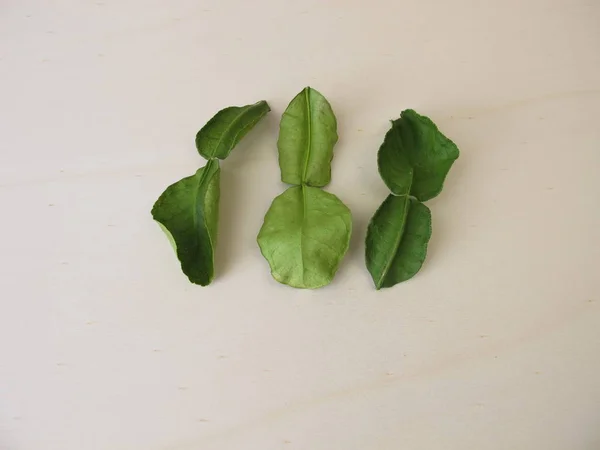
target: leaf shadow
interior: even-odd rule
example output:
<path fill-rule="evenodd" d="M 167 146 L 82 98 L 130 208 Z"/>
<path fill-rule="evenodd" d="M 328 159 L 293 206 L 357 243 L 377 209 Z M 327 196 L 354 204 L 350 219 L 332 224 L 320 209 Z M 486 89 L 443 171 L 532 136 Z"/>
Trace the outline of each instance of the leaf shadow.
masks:
<path fill-rule="evenodd" d="M 218 238 L 215 259 L 216 277 L 219 278 L 225 276 L 233 264 L 233 260 L 235 259 L 237 243 L 236 235 L 237 225 L 240 221 L 239 212 L 241 202 L 238 192 L 241 187 L 241 183 L 235 173 L 236 171 L 227 168 L 225 163 L 221 169 L 221 191 L 219 207 L 219 213 Z"/>

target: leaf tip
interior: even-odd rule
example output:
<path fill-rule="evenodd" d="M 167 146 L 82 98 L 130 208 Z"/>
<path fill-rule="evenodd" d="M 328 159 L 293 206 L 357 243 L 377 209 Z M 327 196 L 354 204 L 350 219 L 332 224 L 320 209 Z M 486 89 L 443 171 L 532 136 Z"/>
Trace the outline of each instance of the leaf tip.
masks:
<path fill-rule="evenodd" d="M 402 119 L 405 115 L 414 116 L 419 116 L 419 114 L 413 109 L 409 109 L 411 108 L 407 109 L 406 109 L 401 112 L 400 116 Z"/>
<path fill-rule="evenodd" d="M 266 112 L 272 111 L 270 106 L 266 100 L 261 100 L 254 104 L 256 105 L 253 106 L 262 106 L 266 107 Z"/>

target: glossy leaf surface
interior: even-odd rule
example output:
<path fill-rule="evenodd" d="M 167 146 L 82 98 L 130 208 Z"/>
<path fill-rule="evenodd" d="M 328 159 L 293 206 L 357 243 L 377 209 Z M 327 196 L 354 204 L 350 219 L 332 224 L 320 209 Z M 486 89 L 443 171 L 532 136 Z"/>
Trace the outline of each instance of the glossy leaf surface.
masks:
<path fill-rule="evenodd" d="M 333 148 L 338 139 L 336 118 L 329 103 L 321 93 L 307 86 L 290 103 L 282 116 L 278 141 L 279 161 L 281 172 L 281 178 L 284 183 L 295 185 L 305 184 L 311 186 L 322 187 L 328 184 L 331 178 L 331 162 L 333 155 Z"/>
<path fill-rule="evenodd" d="M 436 126 L 429 118 L 420 115 L 412 110 L 404 110 L 399 119 L 392 121 L 392 127 L 386 135 L 378 154 L 378 167 L 382 178 L 393 194 L 398 195 L 410 194 L 422 202 L 437 196 L 441 192 L 444 181 L 452 165 L 459 155 L 459 151 L 455 144 L 441 133 Z"/>
<path fill-rule="evenodd" d="M 389 287 L 413 277 L 420 269 L 426 257 L 428 243 L 431 236 L 431 214 L 429 209 L 422 203 L 407 196 L 399 196 L 389 195 L 376 212 L 368 227 L 366 241 L 366 264 L 377 289 L 384 287 Z"/>
<path fill-rule="evenodd" d="M 279 282 L 298 288 L 319 288 L 331 282 L 343 257 L 348 249 L 352 225 L 350 210 L 334 195 L 318 188 L 306 186 L 295 186 L 289 188 L 282 194 L 275 198 L 265 217 L 264 222 L 258 236 L 258 243 L 262 253 L 269 263 L 273 277 Z"/>
<path fill-rule="evenodd" d="M 225 159 L 242 138 L 257 124 L 259 120 L 271 110 L 266 101 L 260 101 L 252 105 L 248 105 L 240 107 L 229 107 L 220 111 L 212 118 L 207 123 L 196 135 L 196 146 L 200 154 L 207 159 L 217 158 L 221 159 Z"/>
<path fill-rule="evenodd" d="M 220 170 L 218 160 L 210 160 L 205 167 L 201 168 L 192 176 L 184 178 L 168 187 L 155 203 L 152 212 L 153 218 L 167 230 L 174 245 L 182 270 L 188 277 L 191 282 L 205 286 L 211 282 L 214 276 L 214 249 L 216 244 L 217 234 L 220 188 Z"/>

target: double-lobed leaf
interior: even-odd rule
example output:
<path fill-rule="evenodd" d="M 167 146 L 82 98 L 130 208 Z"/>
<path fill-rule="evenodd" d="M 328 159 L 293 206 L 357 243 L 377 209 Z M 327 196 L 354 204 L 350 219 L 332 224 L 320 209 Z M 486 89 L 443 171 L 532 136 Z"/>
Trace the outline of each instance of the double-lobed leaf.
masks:
<path fill-rule="evenodd" d="M 207 123 L 196 135 L 196 146 L 200 154 L 207 159 L 218 158 L 222 160 L 226 158 L 238 143 L 260 120 L 265 115 L 271 110 L 266 101 L 260 101 L 254 104 L 239 107 L 235 106 L 226 108 L 220 111 L 212 118 Z"/>
<path fill-rule="evenodd" d="M 199 284 L 205 286 L 211 282 L 214 276 L 214 252 L 217 236 L 220 189 L 220 170 L 218 160 L 210 160 L 205 167 L 199 169 L 194 175 L 184 178 L 168 187 L 156 202 L 152 210 L 152 217 L 162 225 L 174 245 L 182 270 L 192 283 Z"/>
<path fill-rule="evenodd" d="M 278 144 L 281 178 L 284 183 L 295 185 L 305 184 L 310 186 L 321 187 L 328 185 L 331 178 L 331 162 L 333 155 L 333 149 L 338 139 L 337 130 L 337 121 L 330 104 L 322 94 L 308 86 L 300 92 L 290 103 L 281 118 Z"/>
<path fill-rule="evenodd" d="M 303 185 L 290 187 L 282 194 L 275 198 L 265 217 L 264 223 L 258 235 L 258 243 L 262 253 L 269 263 L 273 277 L 279 282 L 298 288 L 317 288 L 330 284 L 344 255 L 348 249 L 352 226 L 350 210 L 334 195 L 318 188 Z"/>
<path fill-rule="evenodd" d="M 392 126 L 386 135 L 378 154 L 378 166 L 381 177 L 392 193 L 396 195 L 405 195 L 409 194 L 421 201 L 425 201 L 436 196 L 441 192 L 444 181 L 452 165 L 459 155 L 459 151 L 455 144 L 441 133 L 436 126 L 429 118 L 420 115 L 412 110 L 404 110 L 399 119 L 392 121 Z"/>
<path fill-rule="evenodd" d="M 352 224 L 350 210 L 334 195 L 319 189 L 329 183 L 331 176 L 331 162 L 333 155 L 333 148 L 338 139 L 336 118 L 329 103 L 317 90 L 307 87 L 292 100 L 282 116 L 278 141 L 279 160 L 282 181 L 295 186 L 289 188 L 274 200 L 266 215 L 257 239 L 261 252 L 269 263 L 272 275 L 278 281 L 293 287 L 315 289 L 326 285 L 331 282 L 349 246 Z"/>
<path fill-rule="evenodd" d="M 409 279 L 419 271 L 426 257 L 428 243 L 431 236 L 431 214 L 429 208 L 415 199 L 407 196 L 395 196 L 390 194 L 378 209 L 372 219 L 368 227 L 366 242 L 366 264 L 377 289 L 388 287 Z"/>
<path fill-rule="evenodd" d="M 459 151 L 455 144 L 441 133 L 430 119 L 411 110 L 404 110 L 399 119 L 392 121 L 392 127 L 387 133 L 378 153 L 378 166 L 381 177 L 392 193 L 386 198 L 373 217 L 368 227 L 366 242 L 366 264 L 377 289 L 388 287 L 409 279 L 419 271 L 426 257 L 427 245 L 431 235 L 431 212 L 422 202 L 437 196 L 442 190 L 444 181 L 452 165 L 459 155 Z"/>
<path fill-rule="evenodd" d="M 192 283 L 204 286 L 210 284 L 214 277 L 214 259 L 217 237 L 220 185 L 220 174 L 219 159 L 225 159 L 237 144 L 270 109 L 264 100 L 251 105 L 225 108 L 217 113 L 196 135 L 196 145 L 200 154 L 208 160 L 206 166 L 200 169 L 192 176 L 183 179 L 168 187 L 156 202 L 152 210 L 152 216 L 160 224 L 175 248 L 182 270 Z"/>

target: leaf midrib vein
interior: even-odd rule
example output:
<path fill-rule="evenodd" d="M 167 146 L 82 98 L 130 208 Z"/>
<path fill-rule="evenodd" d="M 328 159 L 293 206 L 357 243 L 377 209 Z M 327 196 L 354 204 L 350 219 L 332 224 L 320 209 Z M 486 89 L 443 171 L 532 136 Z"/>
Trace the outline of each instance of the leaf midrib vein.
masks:
<path fill-rule="evenodd" d="M 249 111 L 251 108 L 245 109 L 247 108 L 242 107 L 240 112 L 226 127 L 224 131 L 221 135 L 216 145 L 212 154 L 211 155 L 212 158 L 216 157 L 215 155 L 217 154 L 221 144 L 225 136 L 228 135 L 234 124 L 237 124 L 241 117 L 245 115 L 245 113 Z"/>
<path fill-rule="evenodd" d="M 307 148 L 305 154 L 305 158 L 301 182 L 304 185 L 306 181 L 306 176 L 312 148 L 312 140 L 311 119 L 312 111 L 311 113 L 310 94 L 310 88 L 306 88 L 305 91 L 306 108 L 307 130 Z"/>
<path fill-rule="evenodd" d="M 378 281 L 377 286 L 378 290 L 380 288 L 391 267 L 399 248 L 404 232 L 405 227 L 410 205 L 410 193 L 412 185 L 412 176 L 411 178 L 411 182 L 408 187 L 405 194 L 397 197 L 404 197 L 405 202 L 403 215 L 401 227 L 397 234 L 396 239 L 394 245 L 393 252 L 387 262 L 385 266 L 381 276 Z M 401 143 L 397 131 L 393 134 L 396 139 L 398 144 L 398 148 L 401 148 Z"/>
<path fill-rule="evenodd" d="M 199 210 L 198 199 L 199 193 L 208 175 L 208 173 L 212 168 L 212 164 L 214 164 L 215 159 L 209 159 L 204 167 L 198 183 L 197 189 L 195 190 L 193 210 L 194 214 L 193 215 L 193 220 L 194 228 L 199 238 L 198 221 L 198 208 Z M 209 232 L 208 234 L 211 241 L 211 247 L 212 245 L 212 240 Z M 207 224 L 203 224 L 204 226 Z"/>
<path fill-rule="evenodd" d="M 305 158 L 301 180 L 302 201 L 303 209 L 302 222 L 300 232 L 300 242 L 302 274 L 302 282 L 305 283 L 305 278 L 304 280 L 305 273 L 304 252 L 303 239 L 307 213 L 306 196 L 306 178 L 312 147 L 312 140 L 311 117 L 312 113 L 310 99 L 310 88 L 306 88 L 305 91 L 306 111 L 307 149 L 306 147 Z"/>

